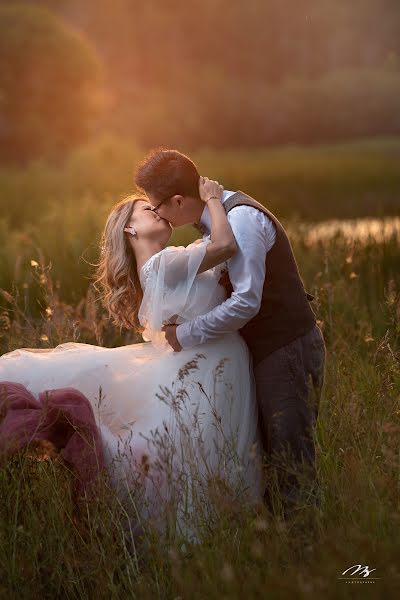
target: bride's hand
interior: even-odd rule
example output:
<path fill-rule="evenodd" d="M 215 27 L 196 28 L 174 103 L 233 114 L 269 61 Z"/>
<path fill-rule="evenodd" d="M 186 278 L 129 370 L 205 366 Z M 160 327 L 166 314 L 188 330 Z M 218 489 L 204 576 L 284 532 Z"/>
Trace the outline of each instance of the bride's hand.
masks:
<path fill-rule="evenodd" d="M 223 186 L 218 183 L 218 181 L 211 180 L 206 177 L 200 176 L 199 185 L 199 192 L 201 200 L 207 204 L 211 198 L 215 198 L 221 201 L 223 192 L 224 190 Z"/>

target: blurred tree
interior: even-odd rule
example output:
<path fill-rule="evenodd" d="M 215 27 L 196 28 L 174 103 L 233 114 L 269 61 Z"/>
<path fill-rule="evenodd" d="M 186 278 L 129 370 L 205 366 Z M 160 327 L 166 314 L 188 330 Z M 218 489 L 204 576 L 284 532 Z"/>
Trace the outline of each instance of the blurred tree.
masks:
<path fill-rule="evenodd" d="M 23 162 L 36 157 L 59 158 L 69 149 L 85 138 L 89 132 L 94 117 L 101 104 L 100 95 L 101 64 L 94 49 L 79 32 L 45 9 L 18 3 L 13 5 L 0 5 L 0 160 L 5 161 Z"/>
<path fill-rule="evenodd" d="M 31 7 L 40 6 L 50 9 L 82 31 L 92 40 L 105 66 L 109 105 L 96 127 L 125 136 L 146 147 L 159 144 L 178 145 L 193 149 L 199 146 L 227 147 L 254 146 L 291 142 L 310 143 L 359 135 L 368 136 L 385 133 L 398 133 L 400 125 L 396 103 L 400 80 L 400 0 L 245 0 L 88 0 L 18 0 Z M 0 0 L 0 5 L 14 5 L 16 0 Z"/>

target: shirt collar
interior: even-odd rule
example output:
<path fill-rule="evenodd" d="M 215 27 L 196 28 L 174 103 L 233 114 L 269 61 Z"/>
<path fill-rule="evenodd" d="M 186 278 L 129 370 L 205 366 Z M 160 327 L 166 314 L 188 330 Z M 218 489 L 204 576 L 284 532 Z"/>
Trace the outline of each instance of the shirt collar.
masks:
<path fill-rule="evenodd" d="M 209 231 L 211 230 L 211 218 L 209 210 L 207 206 L 208 205 L 205 205 L 200 220 L 200 224 L 204 227 Z M 224 190 L 222 197 L 222 204 L 232 195 L 236 193 L 237 192 L 226 190 Z"/>

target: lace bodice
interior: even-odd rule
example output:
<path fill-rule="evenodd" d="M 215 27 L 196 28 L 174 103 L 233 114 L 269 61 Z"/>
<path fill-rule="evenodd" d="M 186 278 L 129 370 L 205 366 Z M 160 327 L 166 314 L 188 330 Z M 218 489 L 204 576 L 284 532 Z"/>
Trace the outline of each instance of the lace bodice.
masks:
<path fill-rule="evenodd" d="M 159 257 L 161 251 L 152 256 L 144 263 L 141 269 L 140 274 L 140 281 L 143 289 L 145 288 L 148 278 L 151 272 L 151 271 L 155 269 L 155 263 L 154 265 L 155 260 Z"/>

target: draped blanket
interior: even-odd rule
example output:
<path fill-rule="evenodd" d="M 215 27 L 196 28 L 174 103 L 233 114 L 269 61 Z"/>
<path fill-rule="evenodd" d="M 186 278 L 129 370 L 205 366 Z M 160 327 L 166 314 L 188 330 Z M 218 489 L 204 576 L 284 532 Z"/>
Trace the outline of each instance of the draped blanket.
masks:
<path fill-rule="evenodd" d="M 96 424 L 92 407 L 88 399 L 77 389 L 71 387 L 42 391 L 38 401 L 22 384 L 9 381 L 0 381 L 0 464 L 4 464 L 12 455 L 36 440 L 48 440 L 56 447 L 66 464 L 72 468 L 76 476 L 76 493 L 82 496 L 92 494 L 96 477 L 105 466 L 103 448 L 100 432 Z"/>

